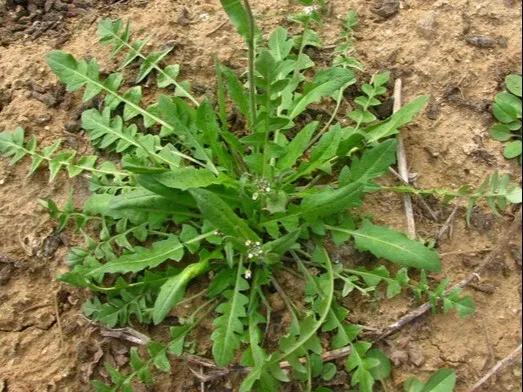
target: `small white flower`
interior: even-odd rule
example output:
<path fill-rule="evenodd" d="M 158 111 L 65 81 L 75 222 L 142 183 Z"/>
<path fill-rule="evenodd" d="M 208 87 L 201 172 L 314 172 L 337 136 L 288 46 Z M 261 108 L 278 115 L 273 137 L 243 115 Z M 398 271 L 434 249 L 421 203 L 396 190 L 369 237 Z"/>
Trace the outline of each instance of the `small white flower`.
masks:
<path fill-rule="evenodd" d="M 252 273 L 250 269 L 249 269 L 245 270 L 245 271 L 244 275 L 246 279 L 250 279 L 252 277 Z"/>
<path fill-rule="evenodd" d="M 254 256 L 254 254 L 252 253 L 248 253 L 247 257 L 248 259 L 252 259 Z"/>
<path fill-rule="evenodd" d="M 271 188 L 270 187 L 266 187 L 265 190 L 266 194 L 267 193 L 271 192 Z"/>
<path fill-rule="evenodd" d="M 252 241 L 248 240 L 246 240 L 245 243 L 245 245 L 249 247 L 252 243 Z"/>
<path fill-rule="evenodd" d="M 256 241 L 255 244 L 256 246 L 260 246 L 261 244 L 261 242 L 260 241 Z"/>
<path fill-rule="evenodd" d="M 253 192 L 252 199 L 253 201 L 254 199 L 254 201 L 258 199 L 258 195 L 259 196 L 257 192 L 255 192 L 254 194 Z"/>
<path fill-rule="evenodd" d="M 304 8 L 304 13 L 308 15 L 311 15 L 315 10 L 316 12 L 317 8 L 316 6 L 307 6 L 305 7 Z"/>

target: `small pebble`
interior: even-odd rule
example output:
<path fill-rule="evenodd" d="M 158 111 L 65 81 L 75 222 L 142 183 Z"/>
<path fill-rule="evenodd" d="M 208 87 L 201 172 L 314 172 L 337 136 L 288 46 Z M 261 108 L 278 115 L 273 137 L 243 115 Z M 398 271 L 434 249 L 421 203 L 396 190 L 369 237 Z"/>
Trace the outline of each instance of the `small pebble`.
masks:
<path fill-rule="evenodd" d="M 422 350 L 417 347 L 413 347 L 409 350 L 408 354 L 410 362 L 416 366 L 419 367 L 424 363 L 425 359 Z"/>
<path fill-rule="evenodd" d="M 403 350 L 395 350 L 391 352 L 390 357 L 391 361 L 393 362 L 395 366 L 398 366 L 407 362 L 409 357 L 407 352 Z"/>
<path fill-rule="evenodd" d="M 57 104 L 57 100 L 56 99 L 52 94 L 48 93 L 42 94 L 35 91 L 34 90 L 31 94 L 33 98 L 35 98 L 49 107 L 53 107 Z"/>
<path fill-rule="evenodd" d="M 400 0 L 381 0 L 376 2 L 374 6 L 372 7 L 371 11 L 376 14 L 386 19 L 391 17 L 399 12 L 400 8 Z"/>
<path fill-rule="evenodd" d="M 78 121 L 68 121 L 68 122 L 64 124 L 64 127 L 65 131 L 70 132 L 78 132 L 81 128 L 80 122 Z"/>
<path fill-rule="evenodd" d="M 46 113 L 46 114 L 39 115 L 34 117 L 34 122 L 39 125 L 43 125 L 47 123 L 51 120 L 51 115 L 50 115 Z"/>
<path fill-rule="evenodd" d="M 432 39 L 436 37 L 438 24 L 436 20 L 436 14 L 433 12 L 429 12 L 423 16 L 417 25 L 417 31 L 423 38 L 428 39 Z"/>
<path fill-rule="evenodd" d="M 491 37 L 482 35 L 469 35 L 465 37 L 465 41 L 471 45 L 481 48 L 493 48 L 497 46 L 498 44 L 497 40 Z"/>

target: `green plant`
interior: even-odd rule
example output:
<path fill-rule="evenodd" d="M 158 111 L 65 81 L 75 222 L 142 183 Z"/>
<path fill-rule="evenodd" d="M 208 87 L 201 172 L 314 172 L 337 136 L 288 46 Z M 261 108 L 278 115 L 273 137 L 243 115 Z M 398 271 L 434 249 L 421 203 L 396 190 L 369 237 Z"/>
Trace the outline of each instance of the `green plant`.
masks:
<path fill-rule="evenodd" d="M 407 379 L 404 384 L 404 392 L 450 392 L 454 391 L 456 380 L 456 376 L 454 371 L 450 369 L 440 369 L 434 373 L 425 383 L 421 381 L 414 377 Z"/>
<path fill-rule="evenodd" d="M 496 95 L 492 108 L 493 115 L 498 122 L 491 128 L 490 133 L 491 137 L 497 141 L 506 142 L 503 153 L 505 157 L 509 159 L 518 157 L 521 164 L 522 146 L 522 125 L 521 121 L 522 115 L 522 105 L 521 101 L 522 93 L 522 79 L 521 75 L 511 74 L 506 77 L 505 82 L 506 90 Z"/>
<path fill-rule="evenodd" d="M 131 372 L 127 374 L 107 366 L 112 385 L 95 381 L 96 391 L 130 391 L 136 378 L 151 383 L 151 369 L 170 370 L 165 354 L 181 355 L 191 330 L 213 311 L 212 356 L 218 367 L 238 361 L 251 369 L 239 390 L 275 391 L 280 383 L 298 379 L 311 391 L 317 379 L 330 380 L 337 369 L 320 358 L 324 349 L 352 347 L 346 362 L 352 385 L 362 391 L 372 391 L 374 383 L 387 377 L 391 367 L 385 356 L 359 337 L 361 328 L 346 321 L 348 312 L 341 300 L 355 291 L 367 296 L 384 288 L 389 299 L 407 289 L 431 300 L 435 311 L 442 305 L 444 312 L 455 308 L 462 317 L 474 311 L 471 299 L 456 292 L 445 295 L 446 279 L 432 289 L 425 272 L 439 272 L 442 264 L 436 251 L 389 228 L 378 226 L 353 211 L 363 204 L 365 193 L 387 190 L 439 196 L 446 201 L 459 196 L 473 203 L 486 199 L 494 210 L 521 199 L 521 190 L 504 177 L 476 190 L 466 186 L 458 191 L 416 189 L 408 186 L 385 187 L 376 182 L 395 161 L 396 141 L 392 137 L 424 108 L 428 97 L 419 97 L 383 121 L 372 112 L 386 94 L 390 73 L 377 73 L 361 85 L 347 116 L 349 126 L 337 122 L 346 87 L 356 84 L 356 71 L 362 64 L 339 52 L 333 67 L 317 71 L 303 48 L 321 43 L 310 27 L 318 15 L 308 13 L 295 19 L 304 27 L 300 35 L 292 37 L 280 26 L 264 41 L 257 30 L 247 1 L 222 0 L 222 5 L 247 45 L 249 61 L 246 82 L 223 64 L 216 63 L 217 102 L 192 96 L 189 83 L 179 80 L 179 65 L 162 65 L 170 50 L 145 53 L 146 40 L 134 39 L 129 24 L 104 19 L 97 30 L 103 44 L 111 45 L 113 55 L 125 54 L 119 71 L 102 78 L 96 60 L 77 59 L 62 51 L 51 52 L 46 61 L 70 92 L 84 88 L 83 101 L 103 97 L 103 109 L 87 109 L 82 115 L 82 125 L 98 154 L 78 157 L 75 151 L 60 150 L 60 142 L 41 149 L 34 138 L 25 141 L 24 129 L 0 133 L 0 151 L 14 163 L 28 155 L 31 159 L 30 174 L 47 163 L 51 182 L 62 170 L 69 176 L 88 175 L 92 194 L 78 211 L 70 200 L 62 209 L 51 201 L 42 201 L 62 229 L 72 221 L 85 238 L 85 245 L 72 248 L 67 258 L 72 270 L 59 278 L 68 284 L 90 289 L 94 297 L 83 306 L 86 315 L 109 327 L 134 323 L 159 324 L 182 302 L 199 304 L 194 312 L 172 330 L 169 344 L 149 343 L 147 356 L 131 351 Z M 288 268 L 303 278 L 303 302 L 299 302 L 280 291 L 290 315 L 288 330 L 274 347 L 264 337 L 263 330 L 269 327 L 271 310 L 267 297 L 268 289 L 279 287 L 278 276 Z M 324 245 L 329 240 L 338 245 L 352 241 L 360 252 L 368 252 L 373 268 L 333 263 Z M 307 122 L 304 115 L 310 105 L 333 99 L 337 106 L 327 123 Z M 152 104 L 144 104 L 141 82 L 153 80 L 163 93 Z M 186 296 L 186 290 L 194 280 L 208 282 L 206 290 L 195 296 Z M 136 85 L 127 84 L 121 71 L 130 69 L 131 64 L 137 65 Z M 357 20 L 351 12 L 344 27 L 346 43 Z M 243 118 L 243 123 L 229 121 L 231 104 Z M 104 152 L 120 154 L 120 163 L 104 160 Z M 282 360 L 291 364 L 290 373 L 279 368 Z M 420 276 L 419 282 L 411 281 L 408 274 Z M 322 336 L 330 337 L 328 345 L 322 344 Z"/>

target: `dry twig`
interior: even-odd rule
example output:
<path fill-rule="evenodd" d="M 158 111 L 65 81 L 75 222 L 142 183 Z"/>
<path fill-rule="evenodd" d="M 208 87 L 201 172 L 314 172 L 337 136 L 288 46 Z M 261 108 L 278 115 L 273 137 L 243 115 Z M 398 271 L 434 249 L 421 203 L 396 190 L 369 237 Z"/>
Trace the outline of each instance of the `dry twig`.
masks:
<path fill-rule="evenodd" d="M 225 26 L 228 22 L 229 21 L 225 20 L 216 27 L 207 33 L 206 34 L 207 37 L 210 36 L 221 29 L 221 28 Z"/>
<path fill-rule="evenodd" d="M 151 340 L 149 337 L 129 327 L 125 327 L 123 328 L 117 328 L 113 329 L 107 328 L 101 328 L 100 333 L 102 336 L 116 338 L 126 340 L 132 343 L 140 345 L 147 345 Z"/>
<path fill-rule="evenodd" d="M 404 141 L 401 132 L 397 136 L 398 143 L 397 150 L 397 159 L 398 171 L 402 179 L 407 183 L 409 183 L 409 177 L 407 160 L 405 150 Z M 407 231 L 409 238 L 414 239 L 416 238 L 416 231 L 413 211 L 412 200 L 409 194 L 404 194 L 403 197 L 405 211 L 407 223 Z M 401 93 L 402 83 L 401 79 L 396 79 L 394 89 L 394 101 L 393 112 L 395 113 L 401 109 Z"/>
<path fill-rule="evenodd" d="M 517 348 L 506 357 L 501 360 L 494 365 L 468 392 L 472 392 L 476 391 L 482 387 L 484 383 L 488 381 L 495 374 L 511 364 L 519 358 L 521 360 L 521 355 L 522 345 L 520 344 Z"/>
<path fill-rule="evenodd" d="M 59 309 L 58 298 L 58 292 L 56 292 L 54 296 L 54 308 L 57 326 L 58 326 L 59 335 L 60 343 L 60 350 L 62 350 L 64 346 L 63 330 L 61 320 Z"/>
<path fill-rule="evenodd" d="M 459 208 L 458 206 L 455 206 L 451 213 L 449 215 L 447 219 L 444 223 L 444 224 L 439 231 L 436 238 L 439 242 L 447 232 L 448 230 L 449 236 L 452 236 L 452 224 L 454 220 L 456 214 Z"/>

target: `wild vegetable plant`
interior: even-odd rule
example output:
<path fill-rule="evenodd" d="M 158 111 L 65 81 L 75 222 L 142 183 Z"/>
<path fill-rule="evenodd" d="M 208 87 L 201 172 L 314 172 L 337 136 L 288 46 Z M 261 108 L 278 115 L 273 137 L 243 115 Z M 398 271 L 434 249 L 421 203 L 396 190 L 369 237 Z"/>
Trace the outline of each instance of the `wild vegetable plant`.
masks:
<path fill-rule="evenodd" d="M 422 190 L 406 186 L 384 187 L 377 182 L 395 162 L 396 141 L 393 136 L 422 110 L 428 99 L 421 95 L 387 118 L 379 120 L 374 110 L 386 96 L 390 73 L 378 73 L 360 83 L 346 115 L 348 126 L 338 122 L 348 86 L 357 85 L 357 73 L 364 66 L 349 53 L 357 17 L 352 11 L 345 22 L 343 38 L 331 67 L 317 70 L 304 48 L 322 45 L 311 27 L 318 16 L 316 10 L 296 17 L 304 32 L 292 37 L 285 28 L 277 27 L 266 40 L 255 26 L 248 1 L 222 0 L 222 5 L 247 46 L 248 61 L 246 81 L 225 65 L 216 63 L 217 92 L 214 99 L 194 97 L 189 84 L 181 79 L 179 65 L 165 65 L 171 50 L 145 52 L 147 39 L 135 39 L 128 24 L 104 19 L 97 28 L 101 43 L 111 46 L 113 56 L 123 57 L 119 71 L 102 77 L 95 59 L 77 59 L 63 51 L 53 51 L 46 58 L 51 69 L 71 92 L 83 89 L 83 101 L 98 100 L 101 104 L 82 113 L 82 126 L 98 154 L 85 156 L 60 148 L 60 142 L 40 149 L 34 137 L 26 141 L 24 129 L 0 133 L 0 152 L 15 162 L 29 155 L 31 175 L 46 163 L 52 181 L 62 171 L 70 177 L 87 175 L 92 193 L 79 211 L 70 200 L 63 208 L 50 200 L 42 201 L 62 229 L 73 223 L 85 238 L 85 245 L 72 248 L 67 258 L 72 270 L 59 278 L 72 286 L 89 289 L 94 295 L 84 306 L 85 315 L 108 327 L 142 324 L 160 324 L 183 303 L 192 305 L 193 311 L 172 328 L 169 343 L 150 343 L 146 354 L 131 349 L 129 373 L 106 366 L 112 383 L 94 382 L 97 391 L 131 391 L 134 382 L 152 383 L 152 369 L 170 371 L 168 354 L 182 356 L 192 331 L 206 317 L 213 314 L 212 359 L 221 368 L 236 362 L 251 368 L 239 390 L 275 391 L 291 379 L 301 382 L 309 391 L 335 376 L 336 365 L 321 361 L 323 351 L 350 346 L 351 352 L 345 363 L 352 387 L 371 392 L 376 381 L 387 378 L 391 368 L 386 356 L 360 337 L 362 327 L 348 322 L 346 305 L 356 294 L 368 296 L 383 289 L 388 299 L 408 290 L 421 300 L 430 299 L 435 309 L 456 310 L 463 317 L 475 311 L 472 300 L 456 291 L 446 295 L 447 279 L 433 285 L 427 274 L 442 271 L 438 251 L 357 214 L 354 209 L 363 205 L 365 194 L 382 190 L 436 195 L 447 201 L 459 196 L 474 203 L 485 199 L 495 209 L 520 201 L 522 190 L 497 173 L 479 189 L 464 187 L 458 191 Z M 267 295 L 274 289 L 283 297 L 291 320 L 277 343 L 267 339 L 272 311 Z M 368 255 L 369 263 L 356 264 L 343 260 L 332 260 L 327 247 L 349 244 Z M 310 121 L 306 115 L 312 105 L 334 101 L 335 109 L 328 121 Z M 292 298 L 278 282 L 284 272 L 301 277 L 294 282 L 303 299 Z M 143 81 L 155 82 L 159 93 L 155 101 L 144 100 Z M 195 295 L 186 293 L 196 284 L 206 290 Z M 123 71 L 131 74 L 135 68 L 135 83 L 125 81 Z M 291 365 L 288 373 L 279 366 L 284 360 Z M 106 158 L 120 155 L 118 162 Z"/>
<path fill-rule="evenodd" d="M 520 165 L 522 161 L 522 104 L 521 100 L 522 94 L 522 79 L 521 75 L 511 74 L 506 77 L 505 82 L 506 90 L 497 94 L 492 107 L 492 111 L 494 116 L 498 122 L 491 128 L 490 133 L 491 137 L 497 141 L 506 142 L 503 153 L 506 159 L 519 158 Z"/>

